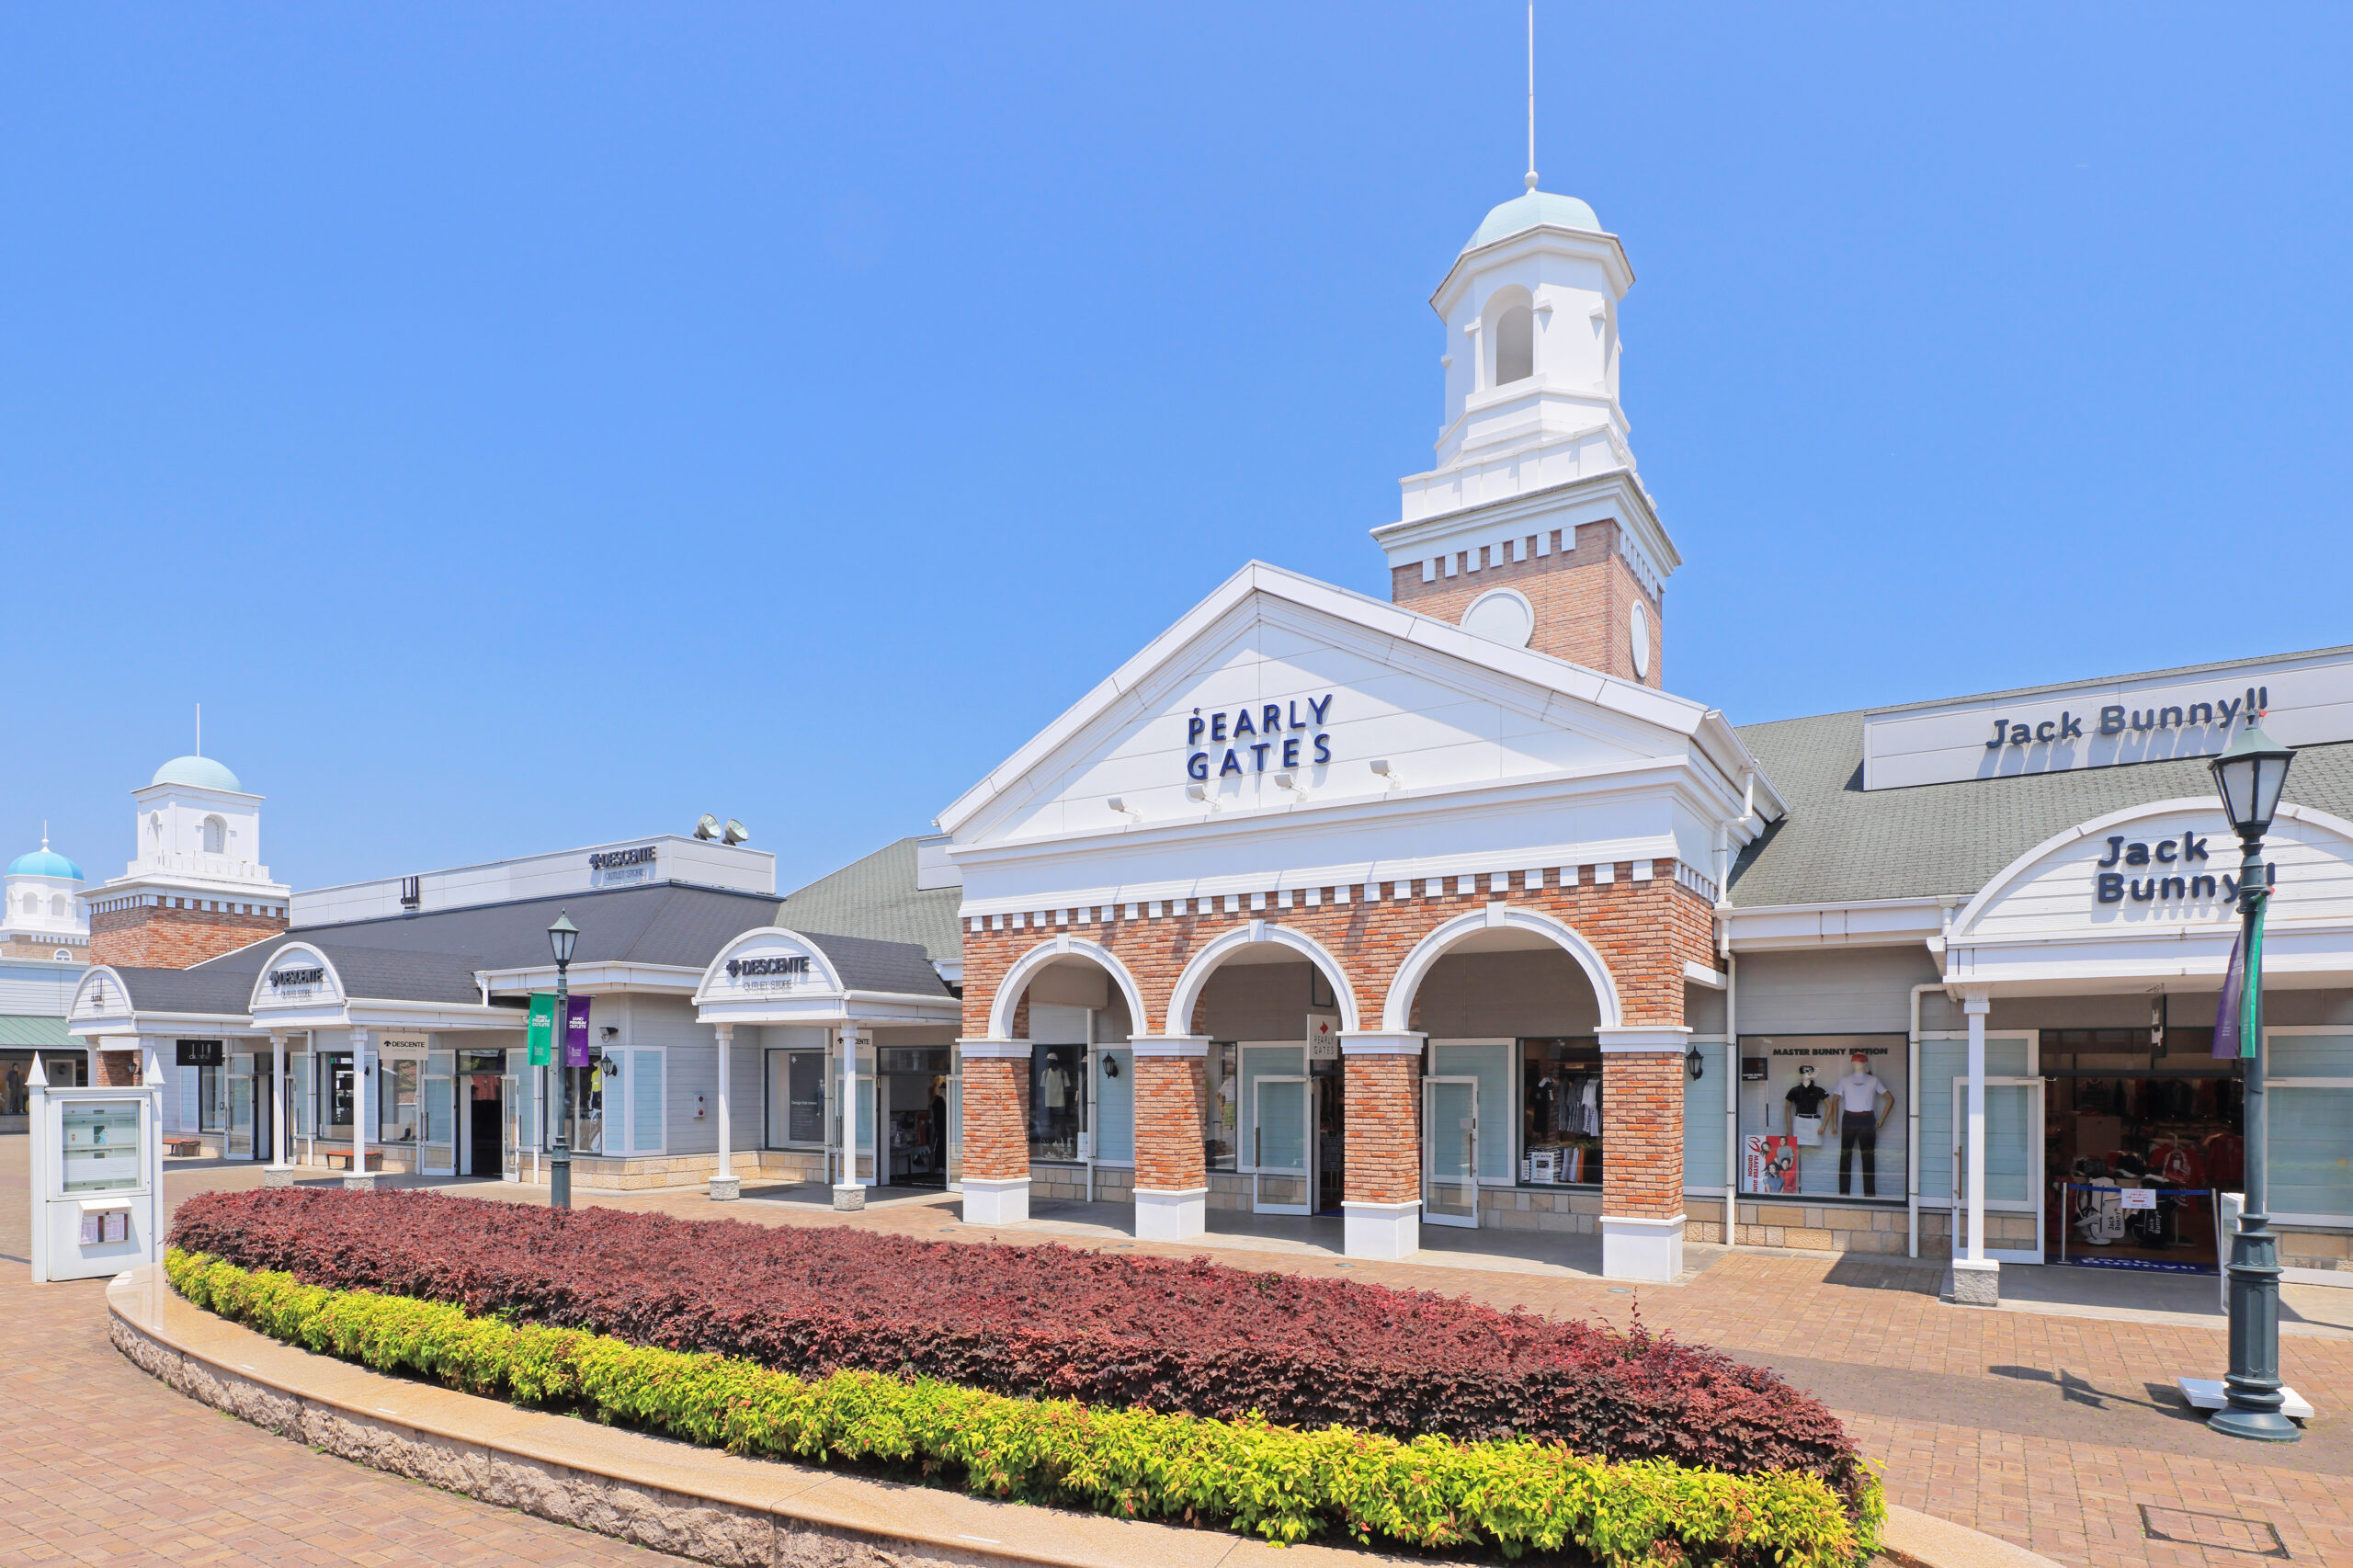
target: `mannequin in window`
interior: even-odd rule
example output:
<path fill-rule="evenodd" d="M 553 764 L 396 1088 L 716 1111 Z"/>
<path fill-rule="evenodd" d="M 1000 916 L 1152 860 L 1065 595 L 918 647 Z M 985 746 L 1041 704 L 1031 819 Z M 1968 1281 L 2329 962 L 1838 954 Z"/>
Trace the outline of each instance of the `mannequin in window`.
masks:
<path fill-rule="evenodd" d="M 1851 1072 L 1835 1086 L 1840 1110 L 1839 1193 L 1843 1196 L 1850 1192 L 1850 1162 L 1859 1152 L 1863 1183 L 1863 1197 L 1875 1197 L 1875 1153 L 1877 1134 L 1893 1108 L 1893 1094 L 1870 1069 L 1868 1053 L 1859 1050 L 1850 1054 Z"/>
<path fill-rule="evenodd" d="M 1816 1083 L 1814 1067 L 1802 1064 L 1798 1069 L 1798 1083 L 1784 1096 L 1790 1111 L 1792 1131 L 1800 1146 L 1813 1147 L 1821 1144 L 1824 1104 L 1830 1097 L 1828 1091 Z"/>

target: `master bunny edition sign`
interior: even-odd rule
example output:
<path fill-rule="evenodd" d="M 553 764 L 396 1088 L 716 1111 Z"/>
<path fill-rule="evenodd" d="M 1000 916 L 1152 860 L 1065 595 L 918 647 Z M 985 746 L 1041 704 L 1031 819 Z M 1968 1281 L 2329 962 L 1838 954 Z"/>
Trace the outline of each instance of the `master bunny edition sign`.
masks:
<path fill-rule="evenodd" d="M 1291 699 L 1207 712 L 1194 708 L 1187 722 L 1188 776 L 1196 780 L 1267 771 L 1271 755 L 1276 767 L 1284 770 L 1332 762 L 1328 733 L 1324 730 L 1335 695 L 1328 692 L 1318 698 Z"/>

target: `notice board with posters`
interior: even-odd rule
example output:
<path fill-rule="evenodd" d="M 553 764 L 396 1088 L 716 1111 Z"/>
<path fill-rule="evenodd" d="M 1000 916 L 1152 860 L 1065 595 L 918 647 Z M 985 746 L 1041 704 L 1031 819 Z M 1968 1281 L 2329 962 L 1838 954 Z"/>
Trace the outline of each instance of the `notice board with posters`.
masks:
<path fill-rule="evenodd" d="M 1745 1071 L 1740 1087 L 1739 1128 L 1745 1157 L 1751 1140 L 1769 1137 L 1790 1141 L 1780 1186 L 1767 1190 L 1813 1199 L 1904 1203 L 1907 1186 L 1906 1144 L 1910 1098 L 1907 1037 L 1898 1034 L 1741 1036 L 1738 1051 L 1745 1062 L 1762 1061 L 1765 1072 L 1756 1079 Z M 1870 1113 L 1848 1112 L 1848 1103 L 1871 1106 Z M 1840 1173 L 1842 1157 L 1847 1167 L 1843 1194 Z"/>

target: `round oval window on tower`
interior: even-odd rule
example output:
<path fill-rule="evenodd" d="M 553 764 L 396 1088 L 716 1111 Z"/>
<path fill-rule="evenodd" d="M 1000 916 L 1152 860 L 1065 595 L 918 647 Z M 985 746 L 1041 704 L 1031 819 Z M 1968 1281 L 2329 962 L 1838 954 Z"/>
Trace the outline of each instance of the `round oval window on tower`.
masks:
<path fill-rule="evenodd" d="M 1521 594 L 1510 589 L 1495 589 L 1479 597 L 1466 609 L 1460 623 L 1462 629 L 1479 637 L 1509 646 L 1525 647 L 1532 635 L 1534 617 L 1531 605 Z"/>
<path fill-rule="evenodd" d="M 1630 638 L 1632 666 L 1639 678 L 1646 679 L 1650 672 L 1650 625 L 1646 607 L 1638 602 L 1631 606 L 1630 617 Z"/>

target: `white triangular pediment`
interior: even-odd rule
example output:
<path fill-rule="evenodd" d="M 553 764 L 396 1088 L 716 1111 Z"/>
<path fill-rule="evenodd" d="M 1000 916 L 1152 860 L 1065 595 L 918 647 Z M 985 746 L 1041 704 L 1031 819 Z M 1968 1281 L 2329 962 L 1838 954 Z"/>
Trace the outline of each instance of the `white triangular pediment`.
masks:
<path fill-rule="evenodd" d="M 1258 566 L 1210 599 L 942 817 L 961 844 L 1001 843 L 1293 811 L 1308 807 L 1610 772 L 1688 756 L 1704 709 L 1527 651 L 1480 642 L 1450 625 Z"/>

